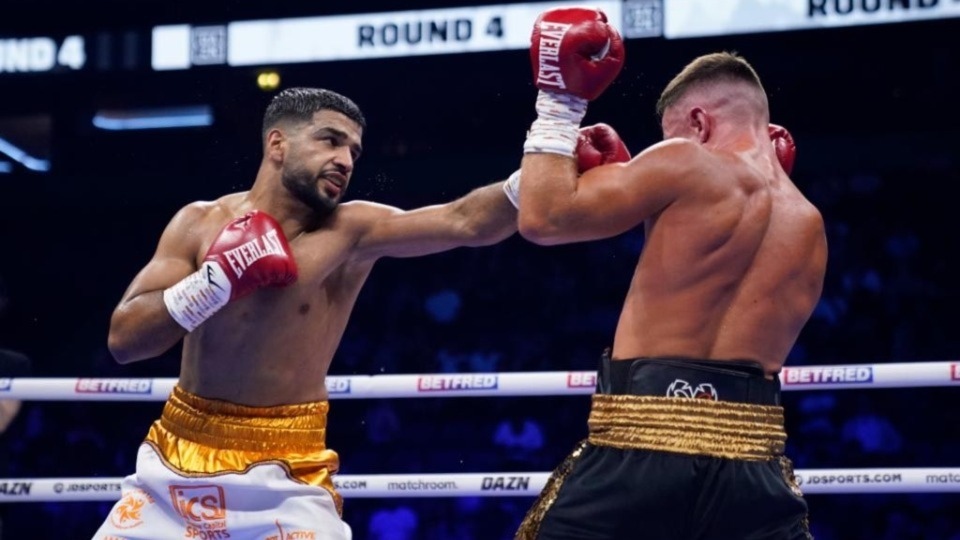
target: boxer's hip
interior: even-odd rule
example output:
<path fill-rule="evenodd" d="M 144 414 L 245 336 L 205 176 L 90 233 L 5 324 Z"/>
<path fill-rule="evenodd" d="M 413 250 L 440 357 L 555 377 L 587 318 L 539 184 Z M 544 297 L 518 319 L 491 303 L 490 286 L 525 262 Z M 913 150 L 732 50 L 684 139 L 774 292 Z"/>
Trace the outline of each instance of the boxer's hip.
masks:
<path fill-rule="evenodd" d="M 760 366 L 752 363 L 683 359 L 644 358 L 633 360 L 613 360 L 603 357 L 598 375 L 598 392 L 594 395 L 589 420 L 589 441 L 592 445 L 637 450 L 647 450 L 753 461 L 771 460 L 783 455 L 786 437 L 782 407 L 779 406 L 779 381 L 766 379 Z"/>
<path fill-rule="evenodd" d="M 342 507 L 342 499 L 335 491 L 331 477 L 339 467 L 339 458 L 336 452 L 327 448 L 325 442 L 328 402 L 323 401 L 268 407 L 251 407 L 218 400 L 205 399 L 176 386 L 165 405 L 160 419 L 151 426 L 145 442 L 154 447 L 168 466 L 185 476 L 242 473 L 259 464 L 272 463 L 283 467 L 291 480 L 325 489 L 334 497 L 338 510 Z"/>

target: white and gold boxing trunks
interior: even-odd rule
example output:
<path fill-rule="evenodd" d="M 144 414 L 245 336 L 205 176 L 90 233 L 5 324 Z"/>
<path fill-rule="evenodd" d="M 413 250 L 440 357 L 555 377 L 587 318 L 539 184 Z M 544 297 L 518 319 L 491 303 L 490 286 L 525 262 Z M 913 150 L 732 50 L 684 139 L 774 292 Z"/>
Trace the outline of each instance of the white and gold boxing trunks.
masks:
<path fill-rule="evenodd" d="M 123 480 L 121 497 L 93 538 L 99 540 L 163 539 L 351 540 L 351 528 L 341 519 L 342 499 L 334 489 L 331 476 L 338 470 L 339 456 L 325 446 L 326 417 L 330 405 L 326 401 L 270 407 L 250 407 L 217 400 L 204 399 L 175 386 L 159 420 L 153 424 L 137 455 L 136 472 Z"/>

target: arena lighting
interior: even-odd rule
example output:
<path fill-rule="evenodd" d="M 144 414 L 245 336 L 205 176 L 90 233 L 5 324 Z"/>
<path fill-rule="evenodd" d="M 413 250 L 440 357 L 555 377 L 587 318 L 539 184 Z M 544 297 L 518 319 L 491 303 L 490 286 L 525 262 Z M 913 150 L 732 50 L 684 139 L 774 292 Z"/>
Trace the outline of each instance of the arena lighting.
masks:
<path fill-rule="evenodd" d="M 271 70 L 259 73 L 257 77 L 257 84 L 260 89 L 264 91 L 272 91 L 278 88 L 281 80 L 278 72 Z"/>
<path fill-rule="evenodd" d="M 11 173 L 12 171 L 12 163 L 5 161 L 0 161 L 0 173 Z"/>
<path fill-rule="evenodd" d="M 50 170 L 50 161 L 41 159 L 29 155 L 23 150 L 2 138 L 0 138 L 0 154 L 3 154 L 25 166 L 27 168 L 34 171 L 45 172 Z M 1 172 L 11 172 L 9 171 L 0 171 Z"/>
<path fill-rule="evenodd" d="M 113 131 L 157 129 L 192 127 L 204 127 L 212 125 L 213 121 L 212 107 L 207 105 L 197 106 L 173 107 L 150 109 L 126 110 L 103 110 L 96 113 L 91 121 L 96 128 Z"/>

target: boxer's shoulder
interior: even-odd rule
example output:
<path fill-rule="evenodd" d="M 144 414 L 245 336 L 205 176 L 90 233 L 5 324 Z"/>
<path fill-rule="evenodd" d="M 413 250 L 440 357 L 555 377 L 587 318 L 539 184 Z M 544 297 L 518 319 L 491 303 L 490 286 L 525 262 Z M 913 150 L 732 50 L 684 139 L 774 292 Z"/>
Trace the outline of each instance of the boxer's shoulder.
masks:
<path fill-rule="evenodd" d="M 388 205 L 362 200 L 357 200 L 341 204 L 337 209 L 333 218 L 333 222 L 343 227 L 349 228 L 362 229 L 368 227 L 384 217 L 395 214 L 400 211 L 396 208 Z"/>
<path fill-rule="evenodd" d="M 218 228 L 227 222 L 242 214 L 243 208 L 243 194 L 234 193 L 212 200 L 200 200 L 191 202 L 181 207 L 172 220 L 175 224 L 189 228 L 194 232 L 201 232 L 209 227 Z"/>

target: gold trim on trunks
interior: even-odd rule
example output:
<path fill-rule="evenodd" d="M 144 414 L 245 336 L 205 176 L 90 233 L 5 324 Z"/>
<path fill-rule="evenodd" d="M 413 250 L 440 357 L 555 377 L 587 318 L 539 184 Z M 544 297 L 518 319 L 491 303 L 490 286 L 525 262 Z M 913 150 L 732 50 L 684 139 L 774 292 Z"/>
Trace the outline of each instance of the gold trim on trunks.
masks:
<path fill-rule="evenodd" d="M 538 535 L 543 520 L 547 512 L 556 500 L 560 489 L 576 463 L 580 458 L 587 445 L 587 441 L 581 441 L 567 458 L 553 471 L 543 489 L 531 508 L 526 514 L 517 531 L 514 540 L 535 540 Z"/>
<path fill-rule="evenodd" d="M 786 439 L 782 407 L 700 399 L 646 396 L 594 394 L 588 423 L 590 444 L 625 449 L 640 449 L 753 461 L 761 461 L 773 459 L 783 454 Z"/>
<path fill-rule="evenodd" d="M 342 498 L 334 489 L 332 475 L 339 469 L 339 456 L 325 446 L 326 419 L 330 404 L 326 401 L 268 407 L 250 407 L 219 400 L 207 399 L 188 392 L 177 386 L 165 404 L 161 417 L 150 428 L 145 442 L 155 447 L 167 465 L 178 473 L 188 476 L 200 476 L 244 472 L 257 464 L 274 463 L 283 467 L 292 480 L 325 489 L 332 495 L 338 511 L 342 514 Z"/>

